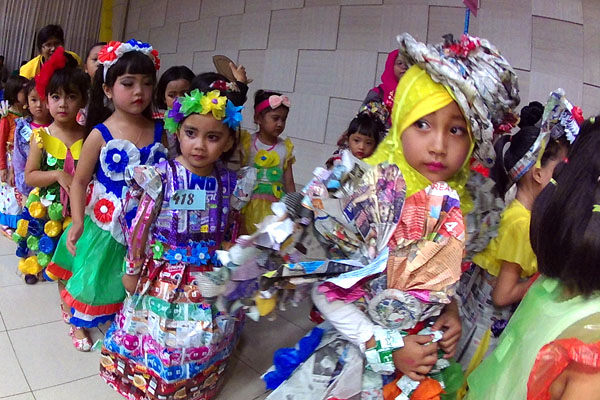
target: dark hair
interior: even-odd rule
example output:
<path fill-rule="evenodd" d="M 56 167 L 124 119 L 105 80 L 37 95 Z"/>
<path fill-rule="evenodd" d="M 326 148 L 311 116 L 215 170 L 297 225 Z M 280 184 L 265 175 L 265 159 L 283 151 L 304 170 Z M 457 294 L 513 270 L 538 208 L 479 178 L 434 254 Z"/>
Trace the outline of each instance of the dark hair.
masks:
<path fill-rule="evenodd" d="M 229 79 L 223 75 L 215 72 L 205 72 L 194 77 L 191 83 L 191 90 L 197 89 L 203 92 L 214 90 L 211 86 L 213 83 L 219 80 L 230 83 Z M 234 105 L 241 106 L 246 102 L 247 98 L 248 86 L 241 82 L 236 82 L 239 89 L 239 92 L 230 91 L 227 96 L 229 100 L 231 100 Z"/>
<path fill-rule="evenodd" d="M 156 87 L 155 91 L 154 102 L 155 106 L 161 109 L 166 109 L 167 107 L 164 99 L 165 95 L 166 88 L 169 82 L 177 80 L 182 79 L 189 81 L 191 87 L 191 83 L 194 78 L 194 73 L 186 66 L 173 66 L 166 70 L 161 76 Z"/>
<path fill-rule="evenodd" d="M 4 97 L 8 102 L 10 106 L 18 102 L 18 93 L 23 90 L 25 86 L 29 80 L 21 76 L 17 75 L 15 76 L 10 76 L 7 81 L 5 87 L 4 93 Z"/>
<path fill-rule="evenodd" d="M 38 32 L 36 41 L 37 45 L 38 51 L 41 51 L 43 44 L 53 37 L 59 40 L 64 44 L 64 31 L 60 25 L 52 25 L 52 24 L 44 27 Z"/>
<path fill-rule="evenodd" d="M 100 41 L 102 42 L 97 42 L 92 45 L 87 49 L 84 61 L 84 64 L 86 60 L 87 62 L 87 58 L 89 58 L 91 51 L 96 47 L 100 46 L 104 46 L 108 43 Z"/>
<path fill-rule="evenodd" d="M 258 105 L 265 100 L 269 99 L 269 97 L 274 95 L 277 96 L 281 96 L 282 94 L 277 92 L 271 91 L 267 91 L 260 89 L 262 90 L 258 90 L 255 94 L 254 101 L 254 108 L 256 109 L 257 105 Z M 261 115 L 263 115 L 273 110 L 269 107 L 261 111 Z"/>
<path fill-rule="evenodd" d="M 27 99 L 29 95 L 36 87 L 35 79 L 32 79 L 28 81 L 24 88 L 26 97 Z"/>
<path fill-rule="evenodd" d="M 558 279 L 569 288 L 587 296 L 600 289 L 600 275 L 597 270 L 600 263 L 600 213 L 595 206 L 600 204 L 600 158 L 597 153 L 600 148 L 600 116 L 596 116 L 594 124 L 588 120 L 583 124 L 571 151 L 568 163 L 555 174 L 556 185 L 550 183 L 537 198 L 533 208 L 530 234 L 533 249 L 537 257 L 540 272 L 549 277 Z"/>
<path fill-rule="evenodd" d="M 79 68 L 76 60 L 69 54 L 65 52 L 65 55 L 67 62 L 65 67 L 54 72 L 46 88 L 45 96 L 57 92 L 62 89 L 66 94 L 77 93 L 81 95 L 84 103 L 87 103 L 90 83 L 89 77 Z"/>
<path fill-rule="evenodd" d="M 4 60 L 6 58 L 2 55 L 0 55 L 0 59 Z"/>
<path fill-rule="evenodd" d="M 507 173 L 519 162 L 532 146 L 540 134 L 540 129 L 536 124 L 541 120 L 544 108 L 541 103 L 535 101 L 522 108 L 521 115 L 521 119 L 519 124 L 520 130 L 513 135 L 504 135 L 495 143 L 496 157 L 496 161 L 491 170 L 491 176 L 496 184 L 496 191 L 503 198 L 510 187 L 510 181 Z M 541 159 L 541 165 L 545 166 L 548 161 L 555 160 L 562 148 L 568 147 L 568 142 L 564 136 L 556 140 L 551 139 L 547 144 Z M 504 152 L 505 145 L 510 142 L 510 147 Z"/>
<path fill-rule="evenodd" d="M 347 141 L 352 134 L 357 133 L 362 134 L 375 140 L 376 146 L 380 143 L 385 133 L 385 126 L 380 120 L 364 112 L 357 115 L 350 123 L 345 136 Z"/>
<path fill-rule="evenodd" d="M 94 77 L 90 94 L 88 113 L 86 121 L 86 132 L 89 134 L 97 124 L 104 122 L 112 113 L 110 109 L 104 106 L 105 96 L 103 88 L 103 84 L 110 88 L 113 87 L 118 77 L 125 74 L 137 74 L 148 75 L 152 77 L 153 83 L 156 83 L 156 72 L 153 60 L 142 52 L 136 51 L 131 51 L 122 55 L 116 63 L 109 68 L 106 77 L 104 81 L 104 66 L 100 64 Z M 142 113 L 148 119 L 152 120 L 152 101 Z"/>

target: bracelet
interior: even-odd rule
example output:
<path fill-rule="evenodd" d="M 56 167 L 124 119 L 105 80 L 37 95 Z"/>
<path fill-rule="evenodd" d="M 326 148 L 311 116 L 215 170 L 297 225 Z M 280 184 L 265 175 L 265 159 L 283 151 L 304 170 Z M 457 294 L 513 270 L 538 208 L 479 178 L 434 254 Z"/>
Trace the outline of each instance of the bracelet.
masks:
<path fill-rule="evenodd" d="M 366 350 L 365 355 L 367 363 L 366 368 L 374 372 L 386 375 L 391 374 L 395 372 L 395 366 L 393 360 L 393 352 L 398 349 L 404 347 L 403 336 L 401 332 L 395 329 L 387 329 L 377 326 L 376 326 L 374 330 L 375 347 Z"/>
<path fill-rule="evenodd" d="M 136 275 L 140 273 L 143 265 L 144 259 L 137 259 L 135 260 L 126 260 L 125 263 L 125 274 L 128 275 Z"/>

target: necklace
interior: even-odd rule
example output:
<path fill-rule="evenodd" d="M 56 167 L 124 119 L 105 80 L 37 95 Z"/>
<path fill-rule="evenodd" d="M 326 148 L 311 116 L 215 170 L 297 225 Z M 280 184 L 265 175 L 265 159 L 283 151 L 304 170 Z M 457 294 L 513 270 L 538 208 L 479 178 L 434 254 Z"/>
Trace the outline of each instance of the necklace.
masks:
<path fill-rule="evenodd" d="M 139 141 L 141 138 L 143 131 L 143 129 L 139 132 L 138 136 L 135 141 L 129 141 L 134 144 L 133 145 L 137 147 L 137 145 Z M 117 128 L 121 136 L 123 137 L 124 135 L 122 131 L 118 126 Z"/>
<path fill-rule="evenodd" d="M 256 144 L 258 136 L 258 132 L 254 137 L 253 141 L 253 145 L 254 147 L 257 152 L 259 151 Z M 270 151 L 274 149 L 277 144 L 277 140 L 275 143 L 276 144 L 271 145 L 266 151 Z"/>

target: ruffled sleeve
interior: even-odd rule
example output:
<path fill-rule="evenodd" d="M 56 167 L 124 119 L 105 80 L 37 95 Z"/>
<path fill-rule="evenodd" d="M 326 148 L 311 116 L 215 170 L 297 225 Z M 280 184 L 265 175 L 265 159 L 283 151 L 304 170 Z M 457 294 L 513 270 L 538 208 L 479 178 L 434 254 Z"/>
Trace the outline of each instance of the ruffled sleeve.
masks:
<path fill-rule="evenodd" d="M 286 156 L 284 162 L 284 170 L 295 163 L 296 161 L 295 155 L 294 152 L 294 146 L 290 138 L 286 138 L 284 142 L 284 143 L 286 150 Z"/>

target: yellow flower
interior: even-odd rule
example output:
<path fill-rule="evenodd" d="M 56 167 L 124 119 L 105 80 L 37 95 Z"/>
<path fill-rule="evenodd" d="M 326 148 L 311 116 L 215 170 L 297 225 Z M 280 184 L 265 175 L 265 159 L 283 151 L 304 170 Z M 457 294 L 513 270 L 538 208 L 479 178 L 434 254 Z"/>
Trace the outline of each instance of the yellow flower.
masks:
<path fill-rule="evenodd" d="M 284 194 L 283 187 L 281 184 L 273 184 L 272 187 L 274 196 L 278 199 L 280 199 L 283 195 Z"/>
<path fill-rule="evenodd" d="M 270 168 L 279 165 L 280 161 L 279 155 L 274 151 L 259 150 L 256 155 L 254 161 L 256 165 L 260 168 Z"/>
<path fill-rule="evenodd" d="M 217 89 L 212 91 L 207 93 L 200 99 L 200 101 L 202 108 L 202 114 L 206 114 L 212 111 L 213 117 L 219 120 L 224 119 L 227 99 L 226 97 L 220 95 L 220 93 Z"/>

